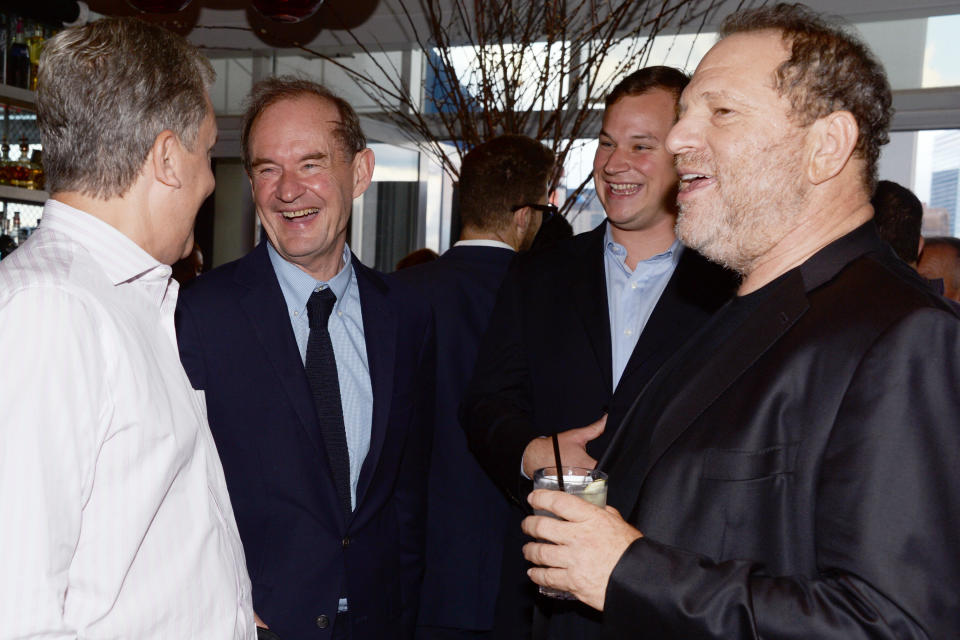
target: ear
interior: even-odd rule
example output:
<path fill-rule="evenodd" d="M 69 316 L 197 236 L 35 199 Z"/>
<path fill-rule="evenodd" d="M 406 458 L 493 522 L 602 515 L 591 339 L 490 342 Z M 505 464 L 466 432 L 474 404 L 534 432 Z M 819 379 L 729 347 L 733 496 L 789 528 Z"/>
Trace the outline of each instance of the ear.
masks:
<path fill-rule="evenodd" d="M 924 237 L 921 235 L 919 238 L 918 245 L 918 249 L 917 253 L 918 259 L 924 248 L 925 242 Z"/>
<path fill-rule="evenodd" d="M 357 198 L 366 191 L 371 182 L 375 163 L 374 153 L 370 148 L 365 148 L 358 152 L 354 157 L 352 164 L 354 183 L 353 194 L 353 198 Z"/>
<path fill-rule="evenodd" d="M 172 188 L 181 188 L 180 163 L 180 154 L 183 149 L 180 141 L 176 134 L 169 130 L 164 130 L 156 137 L 151 149 L 149 159 L 156 179 L 163 184 Z"/>
<path fill-rule="evenodd" d="M 809 149 L 806 171 L 808 180 L 813 184 L 820 184 L 838 175 L 848 163 L 854 152 L 859 134 L 859 128 L 855 118 L 849 111 L 835 111 L 819 119 L 812 124 L 808 133 Z"/>
<path fill-rule="evenodd" d="M 531 211 L 530 207 L 523 207 L 514 212 L 513 220 L 514 226 L 517 230 L 518 236 L 522 238 L 531 221 Z"/>

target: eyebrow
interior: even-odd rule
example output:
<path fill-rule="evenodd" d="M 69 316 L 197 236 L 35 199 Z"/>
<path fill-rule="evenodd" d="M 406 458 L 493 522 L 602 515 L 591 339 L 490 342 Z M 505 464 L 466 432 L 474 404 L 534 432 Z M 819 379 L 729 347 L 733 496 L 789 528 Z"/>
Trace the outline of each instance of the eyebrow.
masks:
<path fill-rule="evenodd" d="M 645 133 L 640 134 L 634 134 L 628 137 L 633 140 L 647 140 L 658 141 L 657 137 L 651 134 Z M 612 136 L 604 130 L 602 128 L 598 136 L 604 136 L 612 139 Z"/>
<path fill-rule="evenodd" d="M 704 91 L 696 96 L 702 100 L 708 101 L 715 100 L 723 100 L 733 102 L 739 107 L 746 108 L 750 108 L 749 104 L 731 93 L 721 89 L 722 90 L 716 90 Z M 687 106 L 682 99 L 678 104 L 677 111 L 678 115 L 682 115 L 686 111 Z"/>
<path fill-rule="evenodd" d="M 308 160 L 323 160 L 329 157 L 328 153 L 320 152 L 312 152 L 304 155 L 298 158 L 296 162 L 302 162 Z M 275 161 L 268 158 L 261 158 L 257 157 L 251 162 L 251 166 L 254 167 L 265 164 L 279 164 Z"/>

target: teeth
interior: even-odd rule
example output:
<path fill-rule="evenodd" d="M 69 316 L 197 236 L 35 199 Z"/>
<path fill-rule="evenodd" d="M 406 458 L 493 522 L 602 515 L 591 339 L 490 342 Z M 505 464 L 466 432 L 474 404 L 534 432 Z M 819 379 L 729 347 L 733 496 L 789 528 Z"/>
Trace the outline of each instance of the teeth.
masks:
<path fill-rule="evenodd" d="M 285 218 L 290 219 L 301 217 L 315 213 L 316 213 L 320 210 L 317 208 L 308 208 L 295 211 L 283 211 L 282 213 Z"/>
<path fill-rule="evenodd" d="M 607 183 L 612 193 L 619 195 L 625 195 L 633 193 L 639 190 L 641 185 L 637 184 L 621 184 Z"/>
<path fill-rule="evenodd" d="M 707 178 L 709 177 L 703 174 L 682 174 L 680 179 L 685 181 L 689 181 L 701 178 Z"/>

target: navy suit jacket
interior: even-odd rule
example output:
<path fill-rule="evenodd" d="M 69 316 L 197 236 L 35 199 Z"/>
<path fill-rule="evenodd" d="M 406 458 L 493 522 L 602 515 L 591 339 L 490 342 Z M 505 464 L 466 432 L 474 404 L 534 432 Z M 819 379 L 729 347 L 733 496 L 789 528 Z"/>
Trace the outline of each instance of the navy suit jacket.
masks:
<path fill-rule="evenodd" d="M 418 624 L 478 631 L 492 629 L 500 583 L 501 563 L 507 537 L 514 533 L 507 527 L 517 523 L 509 502 L 486 475 L 469 451 L 457 414 L 460 401 L 474 367 L 481 337 L 487 326 L 497 292 L 515 252 L 503 248 L 474 246 L 454 246 L 436 261 L 396 272 L 392 277 L 417 287 L 431 302 L 435 316 L 437 340 L 437 366 L 436 421 L 430 470 L 426 568 Z"/>
<path fill-rule="evenodd" d="M 340 596 L 348 596 L 354 638 L 411 638 L 422 572 L 425 511 L 425 469 L 429 450 L 433 354 L 432 321 L 426 304 L 416 304 L 416 295 L 353 260 L 358 282 L 373 397 L 371 443 L 360 473 L 355 511 L 347 518 L 339 505 L 311 394 L 277 277 L 269 260 L 264 242 L 247 256 L 203 275 L 180 299 L 176 318 L 182 361 L 194 387 L 205 391 L 210 425 L 223 466 L 252 581 L 254 609 L 282 639 L 331 638 Z"/>

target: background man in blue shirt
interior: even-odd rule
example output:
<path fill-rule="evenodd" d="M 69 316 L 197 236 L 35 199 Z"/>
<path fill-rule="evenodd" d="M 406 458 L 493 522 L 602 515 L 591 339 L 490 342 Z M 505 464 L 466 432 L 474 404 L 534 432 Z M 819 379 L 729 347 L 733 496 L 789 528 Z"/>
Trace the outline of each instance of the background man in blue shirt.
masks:
<path fill-rule="evenodd" d="M 681 71 L 666 67 L 648 67 L 626 77 L 608 96 L 593 169 L 597 193 L 608 219 L 592 231 L 518 260 L 500 291 L 461 414 L 472 450 L 500 487 L 523 505 L 525 494 L 520 469 L 529 478 L 535 469 L 555 464 L 548 435 L 559 432 L 564 464 L 593 468 L 603 452 L 610 434 L 638 392 L 668 357 L 733 293 L 732 275 L 679 244 L 675 236 L 677 175 L 664 141 L 675 120 L 677 99 L 689 80 Z M 550 610 L 546 633 L 555 638 L 592 637 L 599 634 L 595 612 L 577 603 L 542 603 Z"/>
<path fill-rule="evenodd" d="M 429 309 L 399 283 L 390 283 L 356 260 L 345 241 L 353 201 L 370 185 L 374 162 L 352 107 L 318 84 L 294 78 L 270 78 L 253 87 L 242 129 L 243 156 L 265 238 L 250 255 L 203 275 L 182 299 L 177 318 L 181 357 L 195 387 L 206 392 L 210 421 L 233 500 L 253 586 L 254 610 L 282 638 L 411 638 L 422 570 L 425 488 L 432 382 L 432 332 Z"/>

